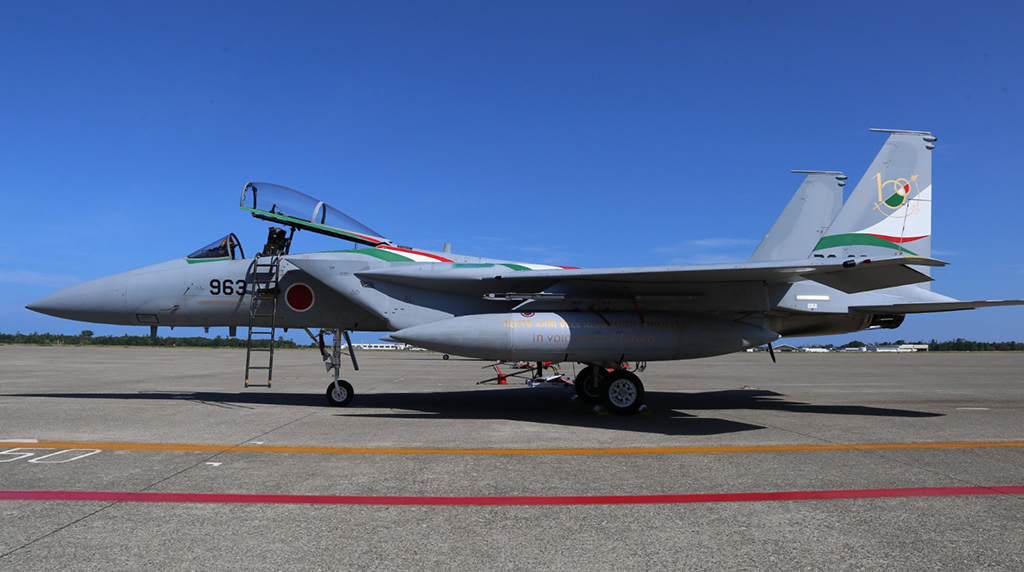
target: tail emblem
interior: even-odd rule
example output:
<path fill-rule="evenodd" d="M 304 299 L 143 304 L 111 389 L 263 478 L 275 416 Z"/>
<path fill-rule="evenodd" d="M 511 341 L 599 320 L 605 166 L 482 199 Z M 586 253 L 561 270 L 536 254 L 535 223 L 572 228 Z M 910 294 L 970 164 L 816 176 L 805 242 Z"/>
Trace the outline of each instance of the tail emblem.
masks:
<path fill-rule="evenodd" d="M 917 183 L 918 175 L 913 175 L 909 179 L 899 178 L 882 181 L 880 172 L 874 176 L 878 183 L 878 202 L 873 207 L 888 218 L 903 218 L 915 214 L 918 210 L 917 205 L 912 204 L 903 212 L 897 213 L 906 203 L 912 192 L 915 196 L 919 190 Z"/>

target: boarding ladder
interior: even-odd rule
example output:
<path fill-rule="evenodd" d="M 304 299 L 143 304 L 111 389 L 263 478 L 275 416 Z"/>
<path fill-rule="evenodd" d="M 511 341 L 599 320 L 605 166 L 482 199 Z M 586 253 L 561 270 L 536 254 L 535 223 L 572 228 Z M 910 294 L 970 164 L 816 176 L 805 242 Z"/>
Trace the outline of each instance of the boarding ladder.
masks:
<path fill-rule="evenodd" d="M 272 373 L 274 353 L 276 318 L 279 290 L 280 258 L 277 254 L 268 256 L 257 255 L 253 262 L 250 295 L 250 314 L 246 349 L 247 347 L 245 378 L 245 387 L 252 385 L 263 385 L 250 383 L 252 370 L 267 370 L 267 388 L 272 385 Z M 265 339 L 269 342 L 266 347 L 254 347 L 254 343 Z M 267 356 L 265 361 L 260 358 L 252 359 L 254 354 Z"/>

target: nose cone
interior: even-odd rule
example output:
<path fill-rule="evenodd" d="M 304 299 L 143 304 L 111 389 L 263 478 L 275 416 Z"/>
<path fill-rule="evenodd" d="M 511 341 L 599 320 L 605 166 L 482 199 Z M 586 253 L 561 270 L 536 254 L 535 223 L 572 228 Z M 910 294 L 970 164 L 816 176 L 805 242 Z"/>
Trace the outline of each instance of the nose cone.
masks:
<path fill-rule="evenodd" d="M 26 306 L 29 310 L 61 318 L 95 323 L 128 324 L 126 313 L 126 294 L 129 276 L 124 273 L 93 280 L 64 289 L 37 300 Z"/>

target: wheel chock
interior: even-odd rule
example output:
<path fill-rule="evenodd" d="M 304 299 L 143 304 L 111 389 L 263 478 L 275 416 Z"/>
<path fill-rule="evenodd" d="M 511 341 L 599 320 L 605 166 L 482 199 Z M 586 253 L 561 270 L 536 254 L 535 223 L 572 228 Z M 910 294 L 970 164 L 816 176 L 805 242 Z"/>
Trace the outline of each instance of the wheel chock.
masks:
<path fill-rule="evenodd" d="M 602 406 L 599 405 L 594 407 L 593 412 L 594 414 L 599 415 L 609 415 L 609 412 L 610 413 L 608 409 Z"/>
<path fill-rule="evenodd" d="M 637 412 L 638 415 L 642 415 L 649 416 L 653 415 L 653 413 L 651 409 L 645 405 L 641 405 Z"/>

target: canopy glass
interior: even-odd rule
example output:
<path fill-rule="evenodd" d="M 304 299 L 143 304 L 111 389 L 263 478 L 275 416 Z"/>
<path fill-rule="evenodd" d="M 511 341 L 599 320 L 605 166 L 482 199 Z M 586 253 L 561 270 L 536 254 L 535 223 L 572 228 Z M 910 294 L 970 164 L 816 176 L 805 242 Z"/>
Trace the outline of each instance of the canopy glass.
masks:
<path fill-rule="evenodd" d="M 232 260 L 236 258 L 236 249 L 238 250 L 240 258 L 244 258 L 244 252 L 237 237 L 232 233 L 214 241 L 208 245 L 193 252 L 186 257 L 191 261 Z"/>
<path fill-rule="evenodd" d="M 240 208 L 250 212 L 254 217 L 370 246 L 392 243 L 375 231 L 325 203 L 295 190 L 275 184 L 254 182 L 247 184 L 241 196 Z"/>

